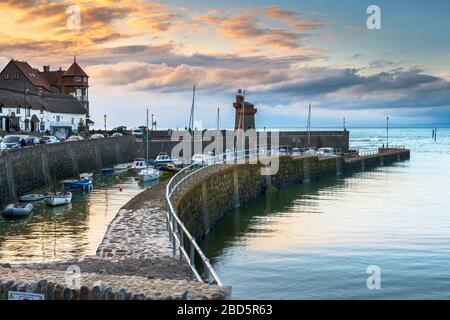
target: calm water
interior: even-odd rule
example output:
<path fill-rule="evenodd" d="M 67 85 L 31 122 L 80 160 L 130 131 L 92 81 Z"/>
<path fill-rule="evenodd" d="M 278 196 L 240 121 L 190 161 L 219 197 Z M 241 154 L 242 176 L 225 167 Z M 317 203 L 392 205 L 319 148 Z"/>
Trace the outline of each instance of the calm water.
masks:
<path fill-rule="evenodd" d="M 202 245 L 223 281 L 233 286 L 233 297 L 245 299 L 418 299 L 424 298 L 450 299 L 450 129 L 439 129 L 437 143 L 431 140 L 431 129 L 391 129 L 390 134 L 390 143 L 406 145 L 411 151 L 411 160 L 361 173 L 283 189 L 258 199 L 242 208 L 230 213 L 205 240 Z M 351 129 L 351 146 L 376 147 L 385 142 L 386 132 L 382 129 Z M 367 268 L 372 264 L 381 268 L 381 290 L 367 290 Z"/>
<path fill-rule="evenodd" d="M 55 208 L 50 208 L 44 203 L 36 204 L 32 216 L 26 219 L 13 221 L 6 220 L 0 215 L 0 262 L 7 263 L 40 262 L 51 261 L 87 255 L 94 255 L 103 238 L 109 224 L 121 207 L 137 194 L 143 191 L 144 186 L 139 186 L 134 177 L 126 173 L 118 175 L 94 175 L 94 191 L 87 196 L 80 193 L 75 193 L 71 205 Z M 120 187 L 124 188 L 120 192 Z"/>

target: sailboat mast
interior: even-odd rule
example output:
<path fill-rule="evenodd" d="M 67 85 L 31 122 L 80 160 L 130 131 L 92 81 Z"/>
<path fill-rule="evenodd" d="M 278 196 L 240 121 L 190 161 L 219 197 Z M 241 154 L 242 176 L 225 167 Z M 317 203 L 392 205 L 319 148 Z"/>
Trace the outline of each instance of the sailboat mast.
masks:
<path fill-rule="evenodd" d="M 217 131 L 220 131 L 220 108 L 217 108 Z"/>
<path fill-rule="evenodd" d="M 146 118 L 147 123 L 146 128 L 146 167 L 148 170 L 148 151 L 149 129 L 149 109 L 147 109 Z"/>
<path fill-rule="evenodd" d="M 193 96 L 191 110 L 190 114 L 189 127 L 190 130 L 193 130 L 194 123 L 195 111 L 195 101 L 196 85 L 194 85 L 193 90 Z"/>
<path fill-rule="evenodd" d="M 307 127 L 308 135 L 308 147 L 311 147 L 311 132 L 310 134 L 311 128 L 311 104 L 309 104 L 308 117 Z"/>

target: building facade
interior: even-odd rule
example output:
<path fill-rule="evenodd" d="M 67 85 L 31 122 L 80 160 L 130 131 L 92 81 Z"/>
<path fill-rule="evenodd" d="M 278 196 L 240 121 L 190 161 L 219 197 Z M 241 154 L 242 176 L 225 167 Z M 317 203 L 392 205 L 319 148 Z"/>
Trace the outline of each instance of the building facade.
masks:
<path fill-rule="evenodd" d="M 75 60 L 70 68 L 66 71 L 60 70 L 50 72 L 50 66 L 44 66 L 43 72 L 30 66 L 26 61 L 11 60 L 0 74 L 0 130 L 8 132 L 24 131 L 29 132 L 48 132 L 60 138 L 66 138 L 70 135 L 77 132 L 80 127 L 89 126 L 88 75 L 84 72 Z"/>

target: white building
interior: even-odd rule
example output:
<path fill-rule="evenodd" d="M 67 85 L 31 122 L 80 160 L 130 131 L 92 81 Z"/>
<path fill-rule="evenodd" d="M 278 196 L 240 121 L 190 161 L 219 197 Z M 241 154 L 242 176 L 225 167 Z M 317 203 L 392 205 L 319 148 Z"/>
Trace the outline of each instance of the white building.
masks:
<path fill-rule="evenodd" d="M 60 138 L 67 138 L 70 134 L 77 133 L 79 126 L 86 124 L 87 109 L 73 96 L 41 92 L 29 92 L 25 93 L 13 88 L 4 87 L 0 87 L 0 130 L 8 132 L 16 132 L 20 131 L 31 132 L 48 132 Z"/>
<path fill-rule="evenodd" d="M 44 72 L 32 67 L 25 61 L 20 61 L 12 59 L 0 73 L 0 130 L 11 132 L 25 131 L 30 132 L 48 132 L 60 138 L 67 138 L 71 133 L 76 133 L 80 125 L 92 124 L 88 117 L 89 109 L 88 90 L 89 86 L 88 81 L 89 77 L 78 64 L 75 60 L 67 71 L 62 70 L 50 71 L 50 66 L 44 66 Z"/>

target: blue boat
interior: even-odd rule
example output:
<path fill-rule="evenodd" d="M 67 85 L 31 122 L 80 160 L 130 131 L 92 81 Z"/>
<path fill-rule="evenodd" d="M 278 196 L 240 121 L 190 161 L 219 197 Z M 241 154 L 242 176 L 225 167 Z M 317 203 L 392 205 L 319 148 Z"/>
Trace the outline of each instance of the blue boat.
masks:
<path fill-rule="evenodd" d="M 102 168 L 102 173 L 105 174 L 110 174 L 114 173 L 114 168 L 104 168 L 103 170 Z"/>
<path fill-rule="evenodd" d="M 68 191 L 90 191 L 93 189 L 93 185 L 91 180 L 87 179 L 83 179 L 79 180 L 76 180 L 64 181 L 64 189 Z"/>

